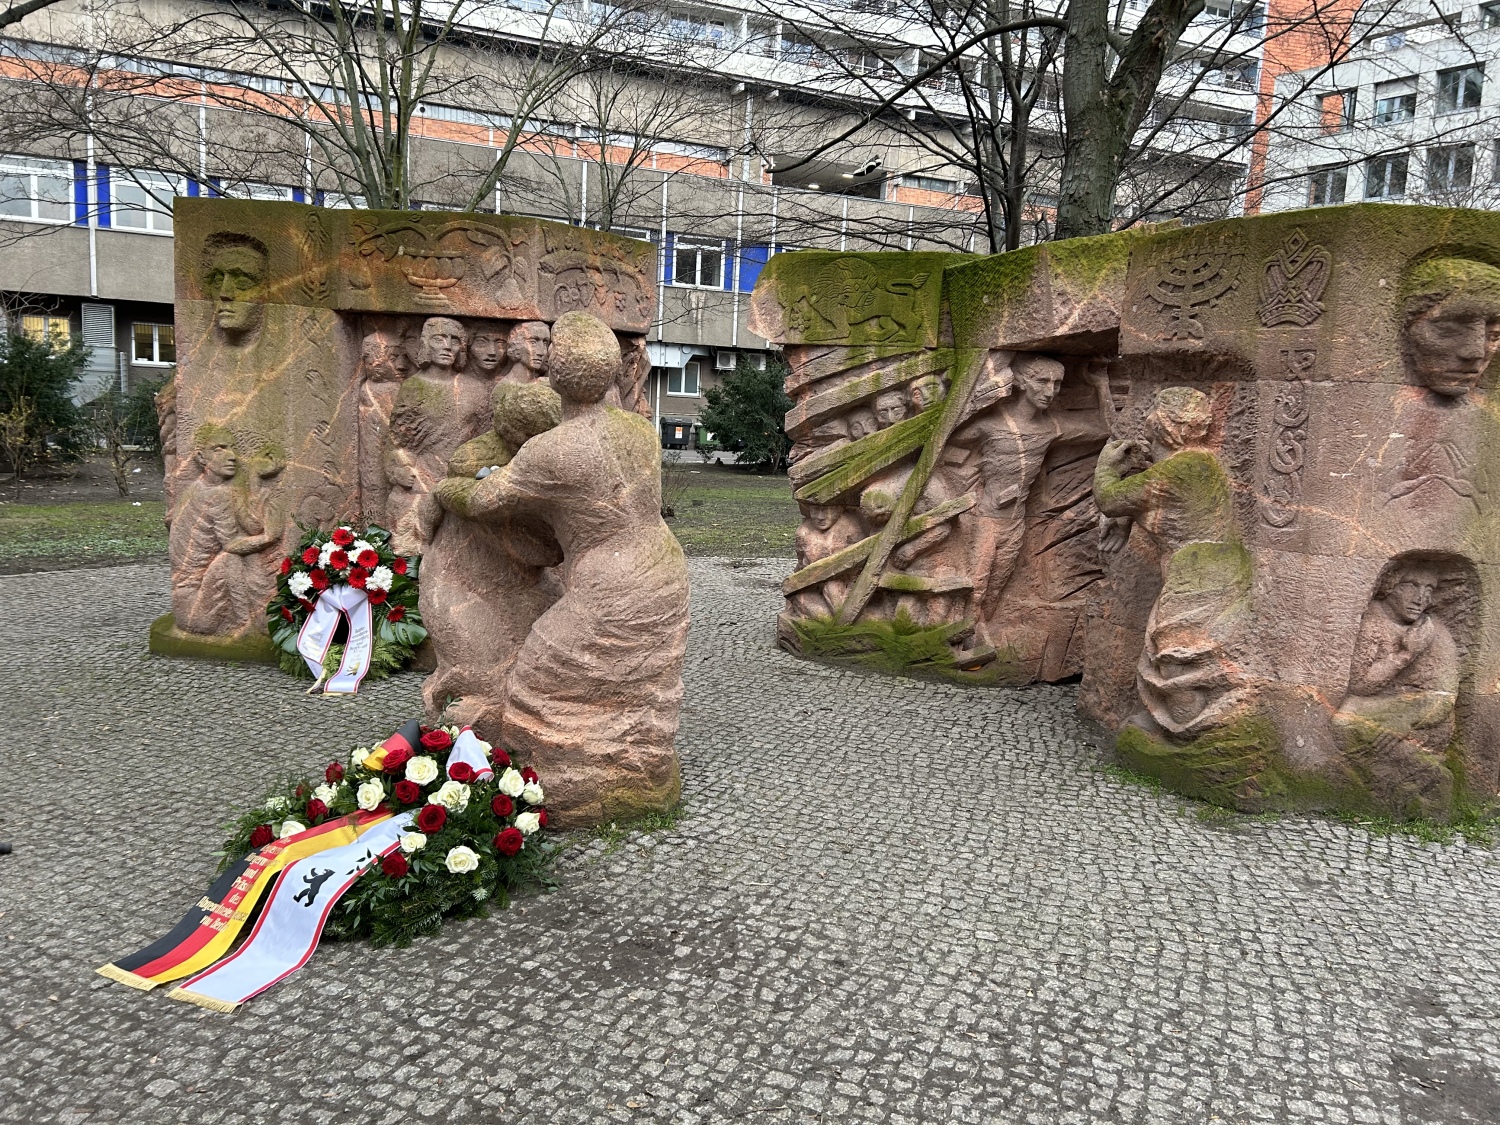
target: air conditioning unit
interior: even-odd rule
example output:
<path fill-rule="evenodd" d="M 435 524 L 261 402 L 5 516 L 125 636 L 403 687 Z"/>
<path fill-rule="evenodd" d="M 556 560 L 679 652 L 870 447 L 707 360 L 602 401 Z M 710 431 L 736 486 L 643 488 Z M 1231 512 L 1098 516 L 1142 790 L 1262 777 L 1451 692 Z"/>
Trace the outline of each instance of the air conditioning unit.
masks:
<path fill-rule="evenodd" d="M 715 354 L 715 370 L 722 371 L 733 370 L 736 364 L 735 353 L 728 351 L 717 351 Z"/>

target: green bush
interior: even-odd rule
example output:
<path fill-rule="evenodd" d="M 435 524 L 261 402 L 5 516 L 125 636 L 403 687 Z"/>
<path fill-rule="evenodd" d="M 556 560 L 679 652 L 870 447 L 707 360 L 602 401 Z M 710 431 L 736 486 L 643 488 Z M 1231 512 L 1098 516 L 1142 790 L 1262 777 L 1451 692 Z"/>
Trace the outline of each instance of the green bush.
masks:
<path fill-rule="evenodd" d="M 766 466 L 772 472 L 783 472 L 792 443 L 784 428 L 784 417 L 794 404 L 783 388 L 790 369 L 782 356 L 772 354 L 763 370 L 754 368 L 743 355 L 734 371 L 726 376 L 721 386 L 706 388 L 705 395 L 707 405 L 700 420 L 705 429 L 713 433 L 715 443 L 725 449 L 736 451 L 738 462 Z"/>
<path fill-rule="evenodd" d="M 72 390 L 87 361 L 87 350 L 76 339 L 65 350 L 23 335 L 0 334 L 0 447 L 8 466 L 19 478 L 26 466 L 47 455 L 49 447 L 71 453 L 77 444 L 80 415 L 72 400 Z"/>

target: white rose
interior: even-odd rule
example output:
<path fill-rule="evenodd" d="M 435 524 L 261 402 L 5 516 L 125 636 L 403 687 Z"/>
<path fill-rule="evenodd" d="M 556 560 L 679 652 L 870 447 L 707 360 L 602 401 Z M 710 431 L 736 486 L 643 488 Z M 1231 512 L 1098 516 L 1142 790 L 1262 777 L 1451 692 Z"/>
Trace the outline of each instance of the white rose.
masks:
<path fill-rule="evenodd" d="M 308 573 L 301 571 L 297 571 L 292 574 L 288 580 L 288 585 L 291 592 L 299 598 L 306 597 L 312 588 L 312 583 Z"/>
<path fill-rule="evenodd" d="M 416 755 L 407 762 L 405 769 L 405 778 L 419 785 L 425 785 L 435 781 L 439 774 L 439 769 L 436 762 L 430 755 Z"/>
<path fill-rule="evenodd" d="M 288 819 L 283 822 L 278 838 L 283 839 L 302 832 L 306 830 L 305 826 L 294 820 Z"/>
<path fill-rule="evenodd" d="M 365 758 L 369 756 L 371 752 L 370 748 L 366 747 L 355 747 L 350 754 L 350 763 L 352 767 L 358 768 L 362 767 Z"/>
<path fill-rule="evenodd" d="M 542 786 L 536 782 L 528 782 L 524 787 L 521 795 L 526 802 L 532 805 L 541 805 L 544 800 L 544 795 Z"/>
<path fill-rule="evenodd" d="M 288 802 L 286 798 L 281 796 L 273 796 L 268 798 L 265 803 L 266 810 L 274 812 L 283 810 L 288 807 Z"/>
<path fill-rule="evenodd" d="M 466 846 L 460 845 L 451 849 L 446 858 L 446 865 L 448 872 L 456 874 L 473 872 L 479 864 L 479 857 L 473 850 Z"/>
<path fill-rule="evenodd" d="M 506 769 L 499 779 L 497 786 L 501 792 L 514 798 L 520 796 L 525 786 L 524 780 L 519 772 L 512 767 Z"/>
<path fill-rule="evenodd" d="M 399 840 L 401 851 L 406 854 L 411 854 L 425 847 L 427 843 L 427 836 L 420 832 L 411 832 L 402 835 Z"/>
<path fill-rule="evenodd" d="M 384 798 L 385 794 L 383 783 L 378 779 L 370 779 L 359 786 L 357 793 L 357 802 L 360 809 L 367 811 L 373 811 Z"/>
<path fill-rule="evenodd" d="M 531 835 L 540 829 L 540 815 L 535 812 L 527 812 L 516 816 L 515 825 L 524 835 Z"/>
<path fill-rule="evenodd" d="M 451 811 L 462 812 L 467 806 L 469 799 L 470 786 L 450 779 L 428 798 L 428 804 L 441 804 Z"/>
<path fill-rule="evenodd" d="M 336 787 L 328 784 L 321 784 L 314 789 L 313 796 L 317 799 L 323 801 L 325 805 L 331 805 L 337 796 L 338 790 Z"/>
<path fill-rule="evenodd" d="M 376 567 L 367 578 L 367 589 L 373 589 L 385 591 L 389 591 L 393 581 L 394 575 L 393 571 L 388 567 L 382 565 Z"/>

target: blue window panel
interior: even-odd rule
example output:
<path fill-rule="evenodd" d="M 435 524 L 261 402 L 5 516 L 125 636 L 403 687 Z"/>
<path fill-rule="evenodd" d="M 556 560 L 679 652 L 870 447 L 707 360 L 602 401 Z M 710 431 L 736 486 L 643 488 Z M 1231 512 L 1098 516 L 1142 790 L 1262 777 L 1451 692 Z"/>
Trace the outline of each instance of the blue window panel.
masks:
<path fill-rule="evenodd" d="M 306 202 L 304 190 L 300 188 L 293 188 L 292 193 L 292 198 L 294 202 L 301 203 Z"/>
<path fill-rule="evenodd" d="M 725 249 L 723 256 L 723 275 L 721 279 L 721 288 L 731 291 L 734 287 L 734 273 L 736 265 L 736 256 L 732 250 L 732 244 L 726 242 L 721 244 Z"/>
<path fill-rule="evenodd" d="M 188 177 L 186 190 L 189 197 L 199 197 L 202 193 L 202 187 L 198 181 L 194 178 Z"/>
<path fill-rule="evenodd" d="M 675 246 L 675 234 L 668 232 L 666 236 L 665 246 L 661 253 L 662 263 L 662 274 L 664 284 L 669 285 L 673 284 L 673 258 Z"/>
<path fill-rule="evenodd" d="M 74 174 L 73 194 L 74 198 L 74 225 L 87 226 L 89 209 L 87 161 L 77 160 L 73 162 Z"/>
<path fill-rule="evenodd" d="M 111 212 L 110 169 L 107 164 L 96 164 L 96 183 L 95 187 L 98 213 L 97 224 L 101 227 L 111 227 Z"/>
<path fill-rule="evenodd" d="M 751 291 L 770 257 L 770 247 L 763 244 L 749 244 L 741 247 L 737 256 L 739 273 L 738 288 L 743 292 Z"/>

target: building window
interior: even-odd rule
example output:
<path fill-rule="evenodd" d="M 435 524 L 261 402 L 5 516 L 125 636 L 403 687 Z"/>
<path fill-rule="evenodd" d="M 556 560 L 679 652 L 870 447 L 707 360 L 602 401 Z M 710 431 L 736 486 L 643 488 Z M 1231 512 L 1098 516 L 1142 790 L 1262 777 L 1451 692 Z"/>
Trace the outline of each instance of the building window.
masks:
<path fill-rule="evenodd" d="M 1314 169 L 1310 172 L 1308 206 L 1336 205 L 1344 202 L 1347 185 L 1347 166 L 1327 166 Z"/>
<path fill-rule="evenodd" d="M 1348 131 L 1353 128 L 1356 103 L 1356 90 L 1345 90 L 1323 95 L 1318 99 L 1321 130 L 1325 135 Z"/>
<path fill-rule="evenodd" d="M 367 200 L 361 195 L 329 191 L 321 194 L 321 202 L 324 207 L 335 209 L 365 209 Z"/>
<path fill-rule="evenodd" d="M 1481 100 L 1483 85 L 1483 66 L 1467 66 L 1437 72 L 1437 112 L 1446 113 L 1478 107 Z"/>
<path fill-rule="evenodd" d="M 295 199 L 294 189 L 290 187 L 256 182 L 245 182 L 237 184 L 225 184 L 220 187 L 220 193 L 227 197 L 240 199 L 289 202 Z"/>
<path fill-rule="evenodd" d="M 1430 148 L 1427 153 L 1427 187 L 1429 191 L 1465 191 L 1472 186 L 1474 159 L 1474 147 L 1471 143 Z"/>
<path fill-rule="evenodd" d="M 1365 183 L 1364 198 L 1369 199 L 1388 199 L 1401 198 L 1405 194 L 1408 165 L 1408 153 L 1399 153 L 1370 158 L 1365 165 Z"/>
<path fill-rule="evenodd" d="M 699 360 L 690 360 L 680 369 L 669 369 L 667 394 L 696 398 L 699 394 Z"/>
<path fill-rule="evenodd" d="M 723 250 L 721 244 L 712 246 L 678 243 L 675 248 L 673 262 L 673 284 L 678 285 L 723 289 Z"/>
<path fill-rule="evenodd" d="M 70 162 L 42 160 L 18 156 L 0 157 L 0 217 L 17 218 L 42 222 L 70 222 L 73 218 L 73 170 Z"/>
<path fill-rule="evenodd" d="M 175 343 L 174 326 L 169 324 L 135 323 L 132 328 L 133 342 L 133 362 L 138 365 L 170 365 L 175 363 Z"/>
<path fill-rule="evenodd" d="M 1482 27 L 1486 29 L 1500 27 L 1500 2 L 1482 4 L 1480 10 Z"/>
<path fill-rule="evenodd" d="M 25 314 L 20 317 L 22 333 L 29 338 L 38 342 L 51 344 L 54 350 L 65 351 L 71 344 L 71 329 L 69 320 L 66 316 L 39 314 Z"/>
<path fill-rule="evenodd" d="M 179 179 L 151 171 L 122 172 L 118 178 L 112 180 L 112 225 L 117 228 L 168 234 L 172 232 L 172 200 L 175 195 L 185 195 L 185 184 Z"/>
<path fill-rule="evenodd" d="M 1376 84 L 1374 92 L 1375 100 L 1375 112 L 1374 119 L 1377 124 L 1387 124 L 1414 118 L 1416 105 L 1416 81 L 1414 77 Z"/>

